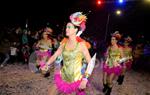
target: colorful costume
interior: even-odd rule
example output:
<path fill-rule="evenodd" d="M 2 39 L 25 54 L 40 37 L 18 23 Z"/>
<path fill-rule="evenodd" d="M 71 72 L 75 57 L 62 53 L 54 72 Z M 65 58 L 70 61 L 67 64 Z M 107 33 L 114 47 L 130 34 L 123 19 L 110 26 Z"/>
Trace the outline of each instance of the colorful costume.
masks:
<path fill-rule="evenodd" d="M 79 48 L 79 43 L 80 45 L 79 41 L 76 45 L 76 47 L 72 50 L 67 50 L 65 46 L 67 45 L 65 43 L 64 49 L 62 54 L 63 58 L 63 68 L 62 66 L 61 71 L 56 73 L 55 76 L 55 82 L 57 87 L 59 91 L 66 94 L 70 94 L 74 92 L 78 93 L 77 95 L 84 95 L 84 93 L 82 90 L 80 94 L 79 93 L 78 90 L 79 92 L 78 88 L 82 79 L 81 69 L 82 67 L 82 63 L 83 55 Z"/>
<path fill-rule="evenodd" d="M 132 51 L 131 47 L 127 48 L 123 48 L 123 50 L 124 56 L 130 58 L 129 60 L 123 63 L 123 68 L 131 69 L 132 61 L 132 53 L 131 49 Z"/>
<path fill-rule="evenodd" d="M 71 23 L 76 26 L 79 26 L 79 30 L 76 36 L 77 43 L 74 49 L 70 49 L 72 50 L 66 48 L 66 44 L 68 40 L 67 38 L 64 38 L 62 42 L 60 43 L 64 45 L 62 53 L 63 61 L 63 66 L 59 72 L 56 72 L 55 77 L 54 75 L 55 81 L 55 83 L 57 87 L 58 91 L 64 94 L 69 94 L 76 93 L 76 95 L 86 95 L 84 91 L 85 90 L 79 90 L 80 82 L 81 84 L 82 79 L 85 79 L 85 75 L 87 74 L 83 74 L 82 70 L 83 66 L 82 68 L 83 63 L 82 63 L 84 58 L 83 54 L 79 46 L 80 46 L 80 42 L 85 42 L 85 43 L 88 49 L 89 48 L 91 47 L 89 43 L 79 37 L 85 29 L 86 16 L 84 15 L 80 12 L 75 12 L 77 13 L 73 13 L 70 17 Z"/>
<path fill-rule="evenodd" d="M 39 45 L 39 50 L 35 51 L 37 56 L 37 63 L 40 67 L 41 70 L 44 66 L 46 62 L 51 55 L 52 48 L 50 47 L 52 47 L 51 44 L 48 44 L 41 41 Z"/>
<path fill-rule="evenodd" d="M 109 75 L 113 73 L 116 75 L 120 75 L 121 71 L 121 66 L 115 66 L 114 67 L 113 62 L 116 62 L 120 60 L 121 58 L 121 53 L 119 49 L 119 48 L 115 50 L 112 50 L 111 47 L 108 51 L 108 55 L 107 62 L 105 63 L 103 68 L 104 72 L 108 73 Z"/>

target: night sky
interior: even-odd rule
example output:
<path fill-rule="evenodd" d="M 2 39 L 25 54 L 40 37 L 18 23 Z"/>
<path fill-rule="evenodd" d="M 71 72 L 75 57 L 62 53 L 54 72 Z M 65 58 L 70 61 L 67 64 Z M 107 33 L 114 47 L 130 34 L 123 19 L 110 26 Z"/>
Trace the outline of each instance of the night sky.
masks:
<path fill-rule="evenodd" d="M 108 33 L 107 37 L 111 33 L 117 30 L 126 35 L 128 34 L 134 37 L 136 37 L 134 36 L 140 34 L 144 35 L 148 40 L 148 33 L 150 30 L 149 26 L 150 16 L 150 4 L 144 4 L 142 1 L 144 0 L 127 0 L 129 1 L 122 5 L 118 5 L 115 1 L 118 1 L 116 0 L 101 0 L 106 3 L 104 3 L 100 6 L 96 5 L 96 0 L 51 0 L 50 2 L 46 2 L 42 1 L 42 2 L 38 1 L 34 2 L 25 1 L 21 1 L 15 4 L 12 0 L 11 2 L 1 3 L 1 5 L 5 5 L 4 6 L 0 8 L 1 13 L 0 24 L 1 28 L 5 26 L 8 26 L 19 25 L 23 27 L 25 26 L 26 19 L 28 19 L 29 27 L 32 31 L 33 30 L 46 25 L 48 23 L 58 32 L 57 28 L 61 30 L 58 31 L 62 32 L 64 30 L 62 30 L 67 21 L 70 14 L 77 11 L 81 11 L 86 14 L 88 18 L 87 22 L 87 26 L 86 30 L 84 34 L 94 38 L 101 39 L 99 40 L 104 39 L 104 37 L 106 30 L 106 25 L 108 14 L 110 14 L 109 22 L 108 27 Z M 114 11 L 118 8 L 122 9 L 123 13 L 121 16 L 115 16 Z"/>

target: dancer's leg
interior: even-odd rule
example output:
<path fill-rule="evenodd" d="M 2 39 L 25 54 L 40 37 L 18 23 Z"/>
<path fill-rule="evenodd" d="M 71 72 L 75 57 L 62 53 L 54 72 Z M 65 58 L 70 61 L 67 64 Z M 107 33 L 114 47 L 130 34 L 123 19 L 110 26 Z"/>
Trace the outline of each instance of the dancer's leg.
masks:
<path fill-rule="evenodd" d="M 113 81 L 115 77 L 115 74 L 113 73 L 109 75 L 108 83 L 108 87 L 107 91 L 105 95 L 110 95 L 113 85 Z"/>
<path fill-rule="evenodd" d="M 48 91 L 48 95 L 57 95 L 58 94 L 56 85 L 54 83 L 53 85 L 49 87 Z"/>

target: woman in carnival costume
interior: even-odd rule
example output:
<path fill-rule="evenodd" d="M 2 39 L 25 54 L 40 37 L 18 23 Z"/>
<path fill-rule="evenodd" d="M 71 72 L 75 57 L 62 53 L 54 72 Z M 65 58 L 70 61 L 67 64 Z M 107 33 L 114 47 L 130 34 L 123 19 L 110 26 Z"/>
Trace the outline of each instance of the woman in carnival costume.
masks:
<path fill-rule="evenodd" d="M 132 43 L 132 38 L 128 36 L 129 37 L 124 38 L 123 52 L 125 58 L 127 58 L 127 59 L 124 63 L 123 61 L 122 68 L 123 66 L 122 71 L 122 72 L 117 81 L 118 81 L 118 83 L 120 86 L 123 82 L 125 73 L 128 68 L 128 70 L 131 69 L 132 61 L 133 60 L 132 57 L 132 47 L 130 45 L 131 41 Z"/>
<path fill-rule="evenodd" d="M 111 45 L 107 48 L 106 55 L 106 62 L 104 63 L 103 72 L 104 72 L 103 75 L 103 84 L 104 86 L 103 91 L 105 94 L 106 95 L 110 95 L 113 85 L 113 81 L 115 77 L 120 75 L 121 71 L 121 67 L 119 63 L 119 61 L 123 56 L 122 47 L 117 44 L 117 43 L 121 38 L 121 36 L 117 30 L 116 32 L 112 34 L 111 41 Z"/>
<path fill-rule="evenodd" d="M 84 15 L 80 12 L 76 12 L 76 13 L 71 14 L 70 18 L 71 22 L 68 22 L 66 26 L 66 36 L 69 38 L 64 38 L 61 42 L 60 46 L 54 54 L 48 61 L 47 64 L 49 64 L 49 65 L 55 61 L 58 56 L 62 55 L 63 59 L 63 66 L 62 66 L 60 71 L 56 72 L 54 78 L 54 83 L 51 87 L 49 91 L 49 95 L 57 95 L 57 93 L 61 93 L 66 95 L 70 95 L 74 94 L 79 95 L 85 95 L 87 94 L 83 91 L 86 87 L 88 80 L 88 78 L 90 75 L 87 70 L 86 70 L 84 74 L 81 73 L 82 65 L 83 58 L 85 58 L 87 62 L 87 63 L 91 62 L 91 57 L 89 53 L 88 48 L 89 45 L 86 45 L 86 41 L 79 37 L 82 32 L 83 31 L 85 30 L 86 16 Z"/>
<path fill-rule="evenodd" d="M 35 46 L 39 49 L 36 51 L 37 59 L 37 68 L 38 66 L 41 71 L 43 75 L 44 74 L 48 73 L 47 70 L 48 72 L 48 67 L 47 69 L 43 68 L 45 66 L 48 59 L 51 55 L 52 49 L 52 42 L 50 38 L 47 36 L 49 36 L 49 32 L 45 31 L 42 33 L 42 39 L 38 41 L 37 45 Z"/>

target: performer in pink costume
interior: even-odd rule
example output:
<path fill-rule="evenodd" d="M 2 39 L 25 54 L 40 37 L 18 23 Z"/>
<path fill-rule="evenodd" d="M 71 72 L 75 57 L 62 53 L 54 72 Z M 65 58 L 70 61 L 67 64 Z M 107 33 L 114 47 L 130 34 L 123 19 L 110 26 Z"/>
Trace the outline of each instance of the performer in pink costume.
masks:
<path fill-rule="evenodd" d="M 39 66 L 39 68 L 42 72 L 44 75 L 46 73 L 48 69 L 47 70 L 42 68 L 45 66 L 48 59 L 51 55 L 52 49 L 52 42 L 50 38 L 48 37 L 49 33 L 49 32 L 44 31 L 42 34 L 42 39 L 37 43 L 36 47 L 39 48 L 36 52 L 35 50 L 37 57 L 37 66 Z"/>
<path fill-rule="evenodd" d="M 110 95 L 113 84 L 112 81 L 114 80 L 115 76 L 119 76 L 121 72 L 121 64 L 120 66 L 119 61 L 123 56 L 122 47 L 117 44 L 118 41 L 120 40 L 121 36 L 117 30 L 116 32 L 112 34 L 111 40 L 111 44 L 108 48 L 106 54 L 106 62 L 104 63 L 103 72 L 104 72 L 103 75 L 103 84 L 104 86 L 103 91 L 105 94 L 106 95 Z"/>

